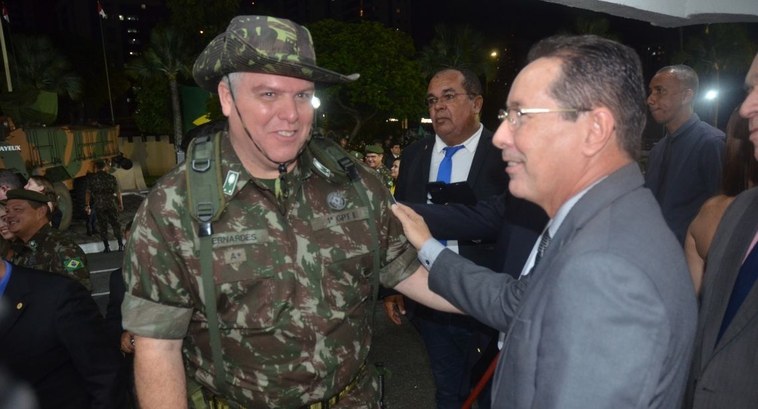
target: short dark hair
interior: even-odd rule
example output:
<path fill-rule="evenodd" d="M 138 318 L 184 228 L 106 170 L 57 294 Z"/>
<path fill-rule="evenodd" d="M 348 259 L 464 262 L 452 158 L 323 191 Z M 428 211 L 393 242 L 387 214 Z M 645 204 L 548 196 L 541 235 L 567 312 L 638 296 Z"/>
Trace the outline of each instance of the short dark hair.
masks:
<path fill-rule="evenodd" d="M 697 94 L 699 87 L 699 80 L 697 72 L 689 66 L 682 64 L 672 65 L 663 67 L 656 72 L 656 74 L 667 72 L 671 73 L 677 80 L 683 84 L 685 88 L 692 90 L 695 95 Z"/>
<path fill-rule="evenodd" d="M 7 169 L 0 169 L 0 186 L 6 186 L 10 190 L 24 187 L 22 181 L 16 173 L 11 170 Z"/>
<path fill-rule="evenodd" d="M 565 107 L 587 109 L 602 107 L 609 109 L 615 118 L 616 128 L 621 148 L 633 159 L 637 159 L 639 155 L 641 137 L 646 121 L 646 95 L 640 59 L 636 52 L 631 48 L 612 40 L 593 35 L 578 35 L 572 36 L 560 35 L 547 38 L 537 43 L 529 52 L 528 61 L 532 62 L 540 58 L 555 58 L 561 60 L 561 72 L 551 85 L 549 91 L 550 95 Z M 578 113 L 565 113 L 565 118 L 574 119 L 578 118 Z"/>
<path fill-rule="evenodd" d="M 463 77 L 462 85 L 465 91 L 469 94 L 476 96 L 482 95 L 483 91 L 482 85 L 480 80 L 476 73 L 469 69 L 464 67 L 446 67 L 437 70 L 432 76 L 432 78 L 443 72 L 450 71 L 455 71 L 461 73 Z"/>
<path fill-rule="evenodd" d="M 754 147 L 752 143 L 749 139 L 749 127 L 748 120 L 739 115 L 739 105 L 733 112 L 728 122 L 726 133 L 727 137 L 726 141 L 725 158 L 722 179 L 722 193 L 728 196 L 735 196 L 745 190 L 753 186 L 758 186 L 758 161 L 756 161 L 754 154 Z"/>

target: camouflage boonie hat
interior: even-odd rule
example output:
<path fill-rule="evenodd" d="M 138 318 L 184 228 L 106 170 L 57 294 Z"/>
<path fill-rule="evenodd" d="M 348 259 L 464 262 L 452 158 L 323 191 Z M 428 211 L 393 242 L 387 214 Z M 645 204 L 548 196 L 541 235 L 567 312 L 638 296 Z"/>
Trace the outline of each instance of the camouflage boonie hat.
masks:
<path fill-rule="evenodd" d="M 252 72 L 274 74 L 298 78 L 321 83 L 343 83 L 358 80 L 359 74 L 344 75 L 317 66 L 312 39 L 308 29 L 289 20 L 265 16 L 237 16 L 232 19 L 225 32 L 214 38 L 196 60 L 193 69 L 193 77 L 200 87 L 213 93 L 217 92 L 218 83 L 224 75 L 234 72 Z"/>

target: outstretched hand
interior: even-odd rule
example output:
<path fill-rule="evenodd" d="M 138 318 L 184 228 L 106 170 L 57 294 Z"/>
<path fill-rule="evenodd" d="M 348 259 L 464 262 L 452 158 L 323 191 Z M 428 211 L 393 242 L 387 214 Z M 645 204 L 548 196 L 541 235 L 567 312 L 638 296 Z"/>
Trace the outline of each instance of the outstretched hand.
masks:
<path fill-rule="evenodd" d="M 406 205 L 400 204 L 393 204 L 391 207 L 393 213 L 399 220 L 402 223 L 404 232 L 410 242 L 417 250 L 421 248 L 426 241 L 433 237 L 432 236 L 422 216 Z"/>

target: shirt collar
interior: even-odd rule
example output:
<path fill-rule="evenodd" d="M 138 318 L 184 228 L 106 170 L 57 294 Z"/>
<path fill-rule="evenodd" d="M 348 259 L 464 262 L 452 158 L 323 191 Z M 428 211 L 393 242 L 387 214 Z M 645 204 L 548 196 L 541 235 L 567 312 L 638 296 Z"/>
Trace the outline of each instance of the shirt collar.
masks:
<path fill-rule="evenodd" d="M 467 151 L 474 152 L 478 144 L 479 139 L 483 130 L 483 126 L 480 122 L 478 129 L 468 138 L 464 142 L 458 145 L 463 145 Z M 443 149 L 448 146 L 441 138 L 439 135 L 435 135 L 434 153 L 443 154 Z"/>

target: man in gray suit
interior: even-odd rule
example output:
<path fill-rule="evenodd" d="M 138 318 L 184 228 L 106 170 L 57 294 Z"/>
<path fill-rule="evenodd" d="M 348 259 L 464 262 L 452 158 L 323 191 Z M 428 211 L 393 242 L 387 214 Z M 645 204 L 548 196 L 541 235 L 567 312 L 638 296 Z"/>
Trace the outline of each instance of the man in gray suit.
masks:
<path fill-rule="evenodd" d="M 688 384 L 684 407 L 699 409 L 753 409 L 758 407 L 758 307 L 758 286 L 754 285 L 758 273 L 758 249 L 755 245 L 758 235 L 758 189 L 754 188 L 739 194 L 725 213 L 715 235 L 707 257 L 707 266 L 704 279 L 694 356 Z M 758 146 L 758 55 L 756 55 L 745 81 L 749 93 L 740 109 L 740 114 L 749 120 L 750 139 L 754 146 Z M 758 160 L 758 148 L 754 153 Z"/>
<path fill-rule="evenodd" d="M 521 273 L 530 281 L 515 310 L 511 293 L 514 280 L 476 265 L 435 244 L 421 218 L 408 207 L 392 205 L 410 241 L 419 249 L 419 260 L 430 268 L 428 283 L 430 289 L 484 323 L 506 332 L 493 384 L 493 407 L 507 409 L 672 408 L 681 406 L 696 325 L 696 300 L 681 247 L 665 222 L 651 192 L 643 186 L 644 179 L 635 161 L 645 120 L 645 95 L 639 58 L 631 48 L 597 36 L 559 36 L 540 41 L 530 52 L 529 63 L 513 82 L 494 142 L 503 152 L 511 193 L 540 205 L 551 219 Z"/>

